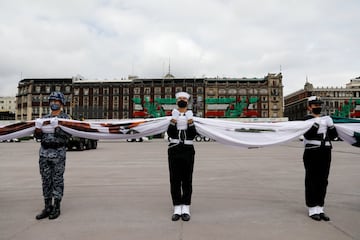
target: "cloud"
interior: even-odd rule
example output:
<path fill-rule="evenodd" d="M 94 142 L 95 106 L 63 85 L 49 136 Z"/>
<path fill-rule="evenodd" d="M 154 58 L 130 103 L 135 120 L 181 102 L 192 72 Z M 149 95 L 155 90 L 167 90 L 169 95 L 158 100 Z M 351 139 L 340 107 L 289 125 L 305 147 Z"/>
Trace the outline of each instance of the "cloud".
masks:
<path fill-rule="evenodd" d="M 285 94 L 301 89 L 307 77 L 316 86 L 344 86 L 350 79 L 360 75 L 357 64 L 360 51 L 357 40 L 360 36 L 358 12 L 360 2 L 353 0 L 345 1 L 336 0 L 290 1 L 272 0 L 267 1 L 207 0 L 192 1 L 188 0 L 155 0 L 151 1 L 139 0 L 126 1 L 104 0 L 85 0 L 69 1 L 39 0 L 35 1 L 14 0 L 0 3 L 0 42 L 2 49 L 0 56 L 0 95 L 16 94 L 18 81 L 22 78 L 61 77 L 70 77 L 80 74 L 88 78 L 109 79 L 125 77 L 131 73 L 143 77 L 160 77 L 167 73 L 170 59 L 172 73 L 178 77 L 224 76 L 235 77 L 262 77 L 271 72 L 276 73 L 282 70 Z"/>

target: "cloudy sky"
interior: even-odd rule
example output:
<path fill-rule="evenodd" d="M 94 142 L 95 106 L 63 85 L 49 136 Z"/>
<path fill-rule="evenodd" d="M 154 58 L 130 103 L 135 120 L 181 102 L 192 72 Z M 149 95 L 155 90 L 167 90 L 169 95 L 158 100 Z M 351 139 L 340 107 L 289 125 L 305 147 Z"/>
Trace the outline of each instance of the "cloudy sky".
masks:
<path fill-rule="evenodd" d="M 0 2 L 0 96 L 16 96 L 18 81 L 24 78 L 69 77 L 80 75 L 88 79 L 118 79 L 132 75 L 143 77 L 160 77 L 167 73 L 170 58 L 171 73 L 177 77 L 262 77 L 270 73 L 282 72 L 285 95 L 303 88 L 306 78 L 316 87 L 327 86 L 344 86 L 352 78 L 360 76 L 360 31 L 360 0 L 164 0 L 13 0 Z"/>

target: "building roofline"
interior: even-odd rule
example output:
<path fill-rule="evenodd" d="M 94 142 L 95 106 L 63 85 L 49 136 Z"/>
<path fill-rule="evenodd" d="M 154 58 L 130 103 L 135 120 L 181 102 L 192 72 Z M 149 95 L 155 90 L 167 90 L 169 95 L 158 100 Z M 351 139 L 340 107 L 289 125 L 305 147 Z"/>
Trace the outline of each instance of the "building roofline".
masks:
<path fill-rule="evenodd" d="M 289 98 L 297 95 L 301 93 L 305 92 L 307 91 L 303 89 L 299 89 L 301 90 L 298 90 L 289 94 L 285 96 L 284 95 L 284 100 L 287 98 Z"/>

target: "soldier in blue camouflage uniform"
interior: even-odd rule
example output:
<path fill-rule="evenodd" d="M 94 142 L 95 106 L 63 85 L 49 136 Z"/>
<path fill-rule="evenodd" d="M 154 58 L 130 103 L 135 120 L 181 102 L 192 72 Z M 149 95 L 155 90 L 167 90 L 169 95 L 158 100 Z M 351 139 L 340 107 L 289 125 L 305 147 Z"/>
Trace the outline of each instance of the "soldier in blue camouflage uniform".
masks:
<path fill-rule="evenodd" d="M 61 110 L 67 104 L 64 95 L 60 92 L 52 92 L 49 97 L 49 102 L 51 110 L 51 113 L 45 116 L 41 119 L 36 119 L 35 124 L 35 137 L 41 140 L 41 147 L 39 153 L 39 166 L 42 179 L 42 187 L 45 206 L 41 213 L 35 217 L 39 220 L 44 218 L 55 219 L 60 215 L 60 203 L 63 195 L 64 185 L 64 180 L 63 175 L 65 170 L 66 154 L 66 144 L 70 135 L 62 130 L 58 125 L 58 118 L 62 118 L 69 119 L 69 116 Z M 45 118 L 49 118 L 51 124 L 43 124 Z"/>

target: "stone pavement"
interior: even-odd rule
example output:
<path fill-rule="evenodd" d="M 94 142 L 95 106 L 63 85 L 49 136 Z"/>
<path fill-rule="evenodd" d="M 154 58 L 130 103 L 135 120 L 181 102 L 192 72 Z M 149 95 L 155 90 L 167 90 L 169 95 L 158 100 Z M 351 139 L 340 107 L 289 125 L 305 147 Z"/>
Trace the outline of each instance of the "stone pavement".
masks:
<path fill-rule="evenodd" d="M 38 152 L 39 144 L 33 141 L 14 143 L 0 143 L 0 240 L 37 239 L 95 240 L 120 239 L 172 240 L 231 239 L 281 240 L 312 239 L 343 240 L 360 239 L 360 149 L 341 142 L 334 142 L 333 158 L 325 209 L 332 221 L 328 222 L 315 222 L 308 217 L 304 202 L 304 172 L 302 160 L 303 146 L 301 141 L 295 141 L 271 147 L 250 149 L 229 147 L 215 142 L 195 143 L 196 158 L 193 183 L 194 189 L 191 209 L 192 217 L 190 222 L 171 222 L 172 209 L 170 196 L 167 157 L 167 143 L 159 139 L 141 143 L 129 143 L 125 141 L 99 141 L 98 149 L 79 152 L 68 152 L 65 175 L 65 192 L 62 204 L 62 215 L 56 220 L 35 220 L 35 216 L 43 207 L 40 177 L 38 167 Z"/>

